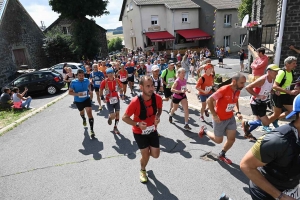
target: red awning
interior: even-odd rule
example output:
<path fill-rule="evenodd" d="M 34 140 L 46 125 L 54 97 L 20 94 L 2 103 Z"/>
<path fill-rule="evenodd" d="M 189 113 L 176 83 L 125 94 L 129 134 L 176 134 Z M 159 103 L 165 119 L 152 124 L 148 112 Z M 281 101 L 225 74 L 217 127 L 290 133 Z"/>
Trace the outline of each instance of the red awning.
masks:
<path fill-rule="evenodd" d="M 148 32 L 144 34 L 153 42 L 157 42 L 168 41 L 175 40 L 175 37 L 172 35 L 167 31 L 163 31 L 159 32 Z"/>
<path fill-rule="evenodd" d="M 187 41 L 200 40 L 204 40 L 211 39 L 211 36 L 205 32 L 198 28 L 196 29 L 190 29 L 180 30 L 176 30 L 177 33 L 184 37 Z"/>

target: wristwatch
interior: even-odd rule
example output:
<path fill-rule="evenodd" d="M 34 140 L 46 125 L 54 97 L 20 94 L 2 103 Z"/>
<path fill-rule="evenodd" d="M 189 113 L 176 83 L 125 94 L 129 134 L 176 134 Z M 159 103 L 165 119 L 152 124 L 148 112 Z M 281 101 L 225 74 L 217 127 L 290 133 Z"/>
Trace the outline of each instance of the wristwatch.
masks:
<path fill-rule="evenodd" d="M 139 124 L 141 123 L 137 122 L 135 126 L 138 127 L 139 127 Z"/>
<path fill-rule="evenodd" d="M 283 194 L 282 192 L 279 197 L 275 198 L 275 200 L 280 200 L 282 198 Z"/>

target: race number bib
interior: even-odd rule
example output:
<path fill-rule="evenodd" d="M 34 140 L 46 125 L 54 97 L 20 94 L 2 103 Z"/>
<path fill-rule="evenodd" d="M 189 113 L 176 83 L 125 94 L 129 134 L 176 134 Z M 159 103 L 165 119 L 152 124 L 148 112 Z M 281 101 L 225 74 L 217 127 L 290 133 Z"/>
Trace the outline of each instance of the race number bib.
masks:
<path fill-rule="evenodd" d="M 155 131 L 155 125 L 153 125 L 148 127 L 144 130 L 142 130 L 142 135 L 148 135 L 153 132 Z"/>
<path fill-rule="evenodd" d="M 298 184 L 294 189 L 291 189 L 283 191 L 283 193 L 298 200 L 299 198 L 300 200 L 300 190 L 299 192 L 300 188 Z"/>
<path fill-rule="evenodd" d="M 155 88 L 156 87 L 158 86 L 158 82 L 156 80 L 154 83 Z"/>
<path fill-rule="evenodd" d="M 95 85 L 100 85 L 100 81 L 95 81 Z"/>
<path fill-rule="evenodd" d="M 71 81 L 75 78 L 70 78 L 67 80 Z"/>
<path fill-rule="evenodd" d="M 185 86 L 181 86 L 181 91 L 185 91 L 187 89 L 186 86 L 185 84 Z"/>
<path fill-rule="evenodd" d="M 271 91 L 265 90 L 264 90 L 263 94 L 264 96 L 268 96 L 270 92 Z"/>
<path fill-rule="evenodd" d="M 133 74 L 128 74 L 128 77 L 132 77 Z"/>
<path fill-rule="evenodd" d="M 79 92 L 81 93 L 79 97 L 79 98 L 83 98 L 87 97 L 87 91 L 82 91 L 84 92 Z"/>
<path fill-rule="evenodd" d="M 174 78 L 168 78 L 168 83 L 173 83 L 174 82 Z"/>
<path fill-rule="evenodd" d="M 120 80 L 122 82 L 126 82 L 127 78 L 126 80 L 126 77 L 121 77 Z"/>
<path fill-rule="evenodd" d="M 110 104 L 114 104 L 118 103 L 118 98 L 116 97 L 112 97 L 109 99 L 110 103 Z"/>
<path fill-rule="evenodd" d="M 290 86 L 289 86 L 285 88 L 287 89 L 285 90 L 290 90 Z"/>
<path fill-rule="evenodd" d="M 206 86 L 205 89 L 205 91 L 210 91 L 212 88 L 212 86 Z"/>
<path fill-rule="evenodd" d="M 235 103 L 233 104 L 228 104 L 226 110 L 226 112 L 230 112 L 233 111 L 234 108 L 236 104 Z"/>

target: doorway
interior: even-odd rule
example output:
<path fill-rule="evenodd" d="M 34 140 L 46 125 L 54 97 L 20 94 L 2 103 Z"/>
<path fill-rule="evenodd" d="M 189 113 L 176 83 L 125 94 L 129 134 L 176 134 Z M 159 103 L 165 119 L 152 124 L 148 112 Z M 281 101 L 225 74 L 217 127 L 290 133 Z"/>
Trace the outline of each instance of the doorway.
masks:
<path fill-rule="evenodd" d="M 14 50 L 13 51 L 13 52 L 16 64 L 19 69 L 21 65 L 28 65 L 28 61 L 25 54 L 25 49 L 16 49 Z"/>

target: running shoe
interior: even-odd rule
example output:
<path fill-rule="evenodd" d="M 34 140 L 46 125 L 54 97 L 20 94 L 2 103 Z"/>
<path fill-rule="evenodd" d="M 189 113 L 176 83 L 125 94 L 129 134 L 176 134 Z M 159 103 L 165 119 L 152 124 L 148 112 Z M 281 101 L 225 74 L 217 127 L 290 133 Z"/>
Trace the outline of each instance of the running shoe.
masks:
<path fill-rule="evenodd" d="M 220 155 L 219 154 L 218 159 L 226 163 L 227 164 L 232 164 L 232 161 L 224 155 Z"/>
<path fill-rule="evenodd" d="M 184 129 L 189 130 L 191 130 L 190 126 L 187 124 L 185 124 Z"/>
<path fill-rule="evenodd" d="M 86 126 L 87 124 L 86 120 L 83 120 L 83 126 Z"/>
<path fill-rule="evenodd" d="M 201 126 L 200 129 L 200 130 L 198 134 L 201 139 L 205 134 L 206 136 L 205 127 L 206 126 Z"/>
<path fill-rule="evenodd" d="M 109 116 L 108 118 L 108 124 L 111 125 L 112 124 L 112 120 Z"/>
<path fill-rule="evenodd" d="M 278 128 L 279 127 L 278 120 L 279 119 L 276 120 L 273 122 L 272 123 L 275 128 Z"/>
<path fill-rule="evenodd" d="M 200 116 L 200 121 L 203 122 L 205 121 L 204 116 Z"/>
<path fill-rule="evenodd" d="M 90 132 L 92 138 L 96 137 L 95 136 L 95 134 L 93 130 L 91 130 L 91 134 Z"/>
<path fill-rule="evenodd" d="M 205 109 L 205 116 L 208 117 L 209 117 L 209 114 L 208 109 Z"/>
<path fill-rule="evenodd" d="M 143 183 L 147 183 L 148 182 L 148 178 L 146 174 L 146 171 L 144 170 L 140 170 L 140 182 Z"/>
<path fill-rule="evenodd" d="M 273 130 L 268 126 L 263 126 L 262 130 L 266 132 L 271 132 Z"/>
<path fill-rule="evenodd" d="M 100 105 L 99 108 L 100 112 L 102 109 L 102 105 Z"/>
<path fill-rule="evenodd" d="M 169 122 L 172 123 L 172 116 L 169 116 Z"/>
<path fill-rule="evenodd" d="M 118 130 L 117 126 L 114 126 L 114 130 L 113 130 L 115 134 L 120 134 L 119 130 Z"/>
<path fill-rule="evenodd" d="M 242 121 L 242 128 L 244 132 L 245 135 L 248 135 L 249 134 L 249 130 L 250 126 L 248 123 L 248 121 Z"/>

